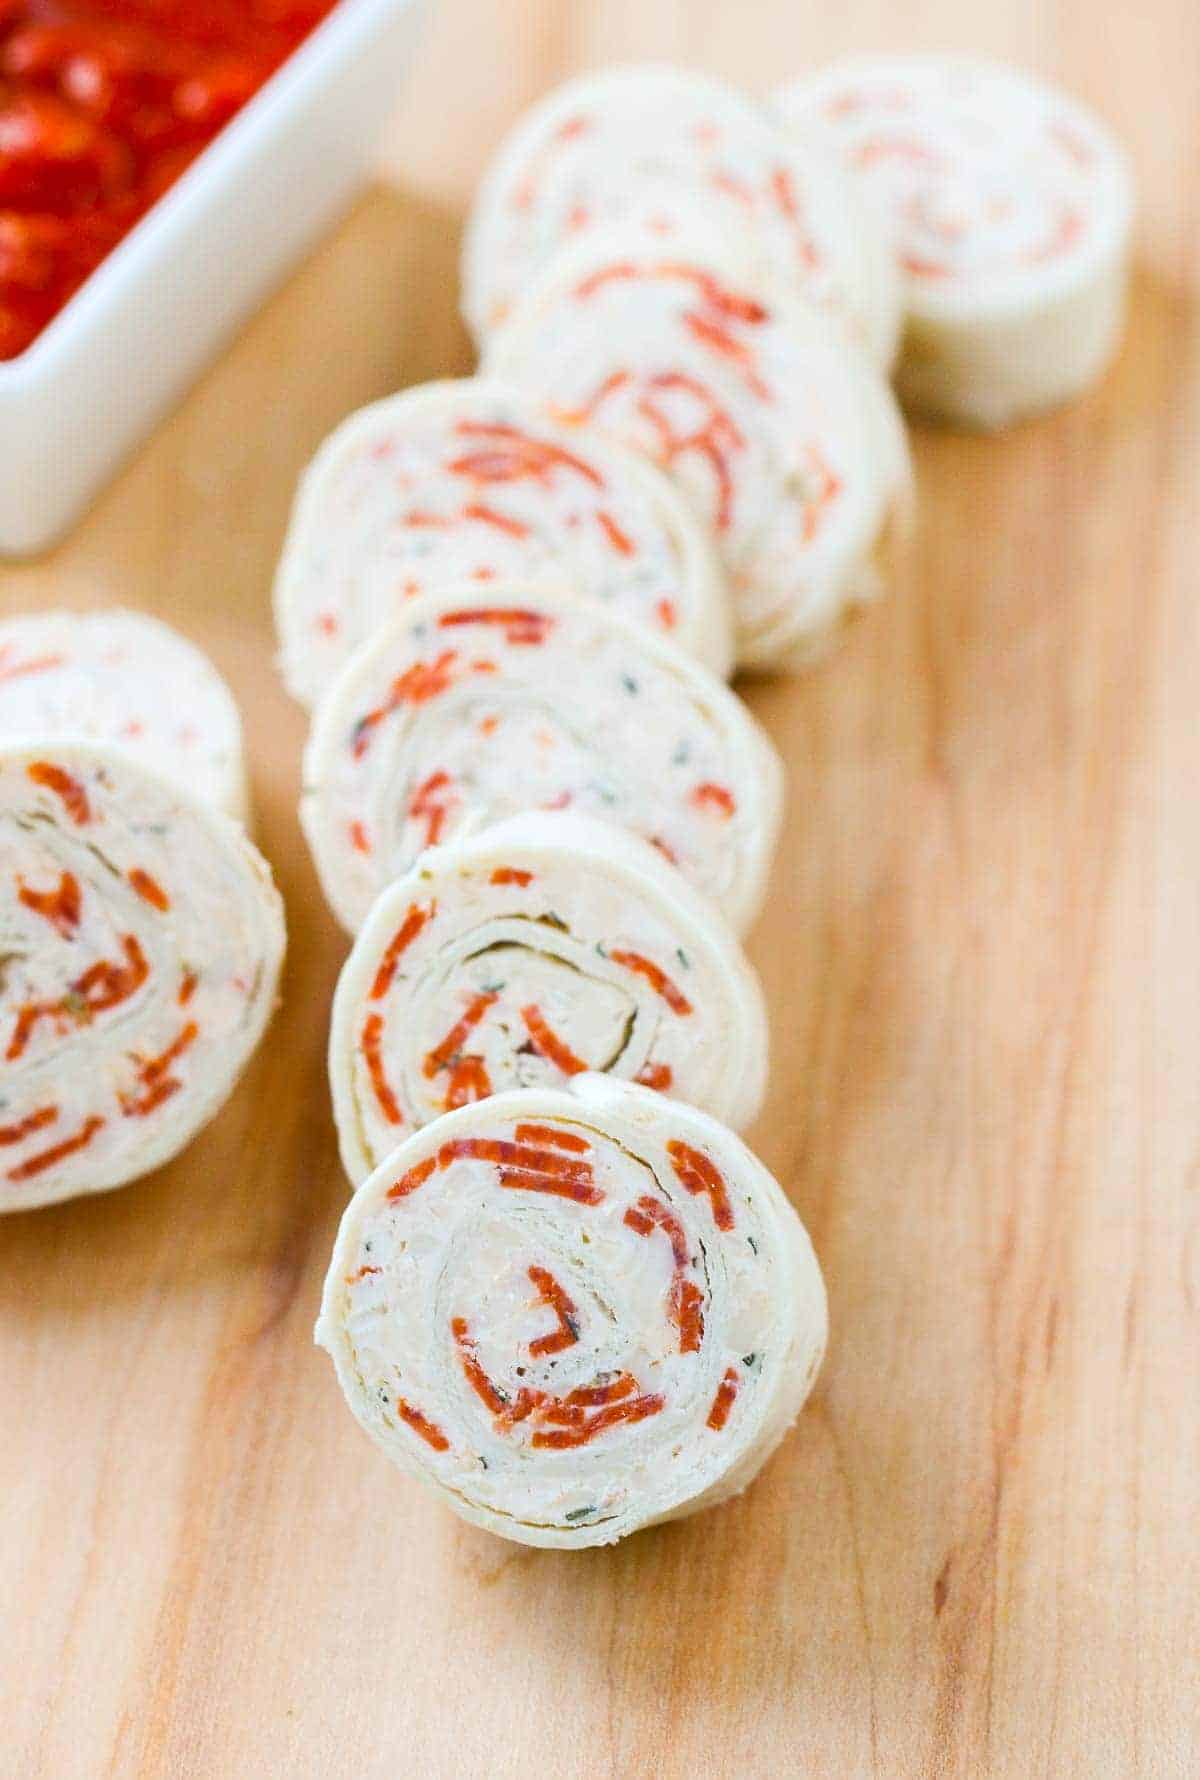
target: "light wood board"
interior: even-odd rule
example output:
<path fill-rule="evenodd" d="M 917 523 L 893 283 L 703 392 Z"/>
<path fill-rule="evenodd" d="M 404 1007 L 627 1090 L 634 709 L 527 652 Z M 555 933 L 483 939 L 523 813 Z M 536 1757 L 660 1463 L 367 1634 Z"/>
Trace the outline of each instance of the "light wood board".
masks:
<path fill-rule="evenodd" d="M 1151 1780 L 1200 1772 L 1200 1058 L 1200 675 L 1197 73 L 1200 18 L 1192 0 L 1107 10 L 1078 0 L 843 5 L 831 19 L 786 2 L 444 0 L 391 140 L 396 189 L 373 194 L 238 340 L 55 556 L 0 573 L 0 609 L 123 602 L 165 616 L 213 653 L 247 716 L 261 839 L 287 899 L 292 937 L 282 1012 L 243 1086 L 218 1123 L 168 1170 L 99 1200 L 0 1221 L 0 1773 L 26 1780 L 343 1780 L 475 1776 L 1025 1780 Z M 756 86 L 831 51 L 949 44 L 1001 53 L 1065 79 L 1119 123 L 1138 158 L 1145 219 L 1128 346 L 1105 387 L 1071 411 L 998 439 L 916 435 L 922 526 L 912 575 L 817 673 L 748 690 L 790 765 L 790 811 L 770 904 L 751 946 L 768 982 L 774 1044 L 771 1101 L 753 1139 L 810 1226 L 830 1282 L 833 1348 L 810 1410 L 748 1496 L 712 1514 L 586 1556 L 527 1552 L 465 1527 L 388 1467 L 351 1421 L 309 1336 L 344 1185 L 336 1159 L 323 1064 L 329 999 L 345 946 L 321 902 L 294 816 L 303 722 L 273 674 L 268 585 L 296 474 L 326 429 L 363 400 L 470 362 L 454 312 L 456 239 L 466 192 L 516 104 L 581 63 L 646 53 L 691 60 Z"/>

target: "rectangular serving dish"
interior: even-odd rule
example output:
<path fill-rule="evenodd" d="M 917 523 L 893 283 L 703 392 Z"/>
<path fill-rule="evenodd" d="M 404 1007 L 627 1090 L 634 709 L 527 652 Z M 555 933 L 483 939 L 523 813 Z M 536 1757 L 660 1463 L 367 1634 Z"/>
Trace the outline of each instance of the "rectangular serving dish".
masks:
<path fill-rule="evenodd" d="M 287 269 L 326 229 L 371 171 L 377 138 L 394 104 L 423 0 L 343 0 L 99 267 L 20 358 L 0 364 L 0 555 L 34 554 L 58 539 L 132 448 Z"/>

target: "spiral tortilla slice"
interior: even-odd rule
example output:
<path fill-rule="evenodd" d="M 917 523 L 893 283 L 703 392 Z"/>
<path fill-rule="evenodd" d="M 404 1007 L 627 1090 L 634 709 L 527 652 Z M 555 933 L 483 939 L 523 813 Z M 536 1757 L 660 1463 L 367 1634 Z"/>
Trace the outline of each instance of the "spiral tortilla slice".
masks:
<path fill-rule="evenodd" d="M 131 611 L 113 610 L 89 615 L 57 612 L 0 619 L 0 739 L 24 735 L 76 737 L 117 745 L 138 760 L 188 786 L 197 796 L 244 822 L 248 814 L 248 800 L 240 718 L 229 688 L 207 658 L 182 636 L 155 619 Z"/>
<path fill-rule="evenodd" d="M 738 662 L 757 669 L 788 666 L 821 650 L 854 606 L 877 594 L 889 574 L 889 552 L 907 516 L 910 483 L 903 431 L 888 385 L 812 307 L 751 279 L 698 241 L 649 250 L 621 235 L 595 233 L 556 260 L 489 345 L 486 370 L 525 385 L 568 419 L 593 422 L 661 465 L 712 528 L 734 596 Z"/>
<path fill-rule="evenodd" d="M 747 1486 L 795 1419 L 819 1369 L 826 1338 L 825 1288 L 808 1237 L 776 1181 L 735 1136 L 707 1115 L 642 1088 L 587 1074 L 564 1091 L 520 1090 L 445 1115 L 407 1140 L 356 1192 L 340 1224 L 315 1337 L 331 1355 L 352 1413 L 396 1465 L 429 1485 L 463 1518 L 519 1543 L 575 1549 L 609 1543 L 640 1528 L 715 1504 Z"/>
<path fill-rule="evenodd" d="M 13 1211 L 119 1186 L 166 1162 L 219 1110 L 258 1042 L 273 1007 L 284 946 L 282 907 L 265 863 L 236 824 L 111 745 L 49 737 L 0 743 L 0 1211 Z"/>
<path fill-rule="evenodd" d="M 1124 313 L 1133 200 L 1128 162 L 1108 130 L 1093 114 L 1063 94 L 1006 67 L 959 57 L 913 56 L 839 63 L 782 91 L 776 109 L 799 139 L 835 153 L 858 180 L 892 239 L 904 282 L 907 329 L 896 382 L 905 402 L 919 413 L 994 428 L 1066 400 L 1096 379 L 1116 349 Z"/>
<path fill-rule="evenodd" d="M 742 929 L 757 911 L 781 817 L 782 769 L 770 742 L 730 689 L 681 652 L 610 610 L 519 583 L 422 594 L 353 656 L 318 709 L 305 756 L 301 818 L 326 896 L 347 930 L 357 931 L 380 891 L 411 868 L 421 850 L 521 811 L 565 809 L 598 816 L 651 842 Z"/>
<path fill-rule="evenodd" d="M 559 1087 L 586 1069 L 645 1084 L 697 1104 L 739 1130 L 755 1118 L 766 1083 L 767 1031 L 761 988 L 721 917 L 647 844 L 602 822 L 565 813 L 513 817 L 457 844 L 430 850 L 377 900 L 341 974 L 334 1005 L 329 1064 L 343 1163 L 354 1182 L 363 1180 L 407 1133 L 451 1109 L 513 1087 Z"/>
<path fill-rule="evenodd" d="M 679 229 L 701 221 L 711 234 L 744 241 L 746 251 L 766 272 L 837 316 L 880 366 L 890 366 L 899 335 L 899 284 L 883 236 L 835 160 L 790 141 L 769 116 L 722 83 L 694 71 L 652 65 L 618 68 L 583 76 L 559 88 L 522 116 L 496 155 L 477 195 L 466 237 L 463 258 L 464 315 L 481 341 L 508 317 L 536 275 L 565 244 L 611 223 L 634 228 L 666 250 Z"/>
<path fill-rule="evenodd" d="M 425 385 L 368 407 L 345 422 L 322 447 L 301 486 L 274 591 L 282 668 L 290 691 L 305 704 L 314 704 L 352 652 L 417 593 L 459 583 L 525 578 L 598 599 L 673 640 L 723 677 L 732 662 L 732 615 L 721 569 L 705 531 L 669 481 L 642 460 L 588 429 L 562 427 L 527 393 L 479 378 Z"/>

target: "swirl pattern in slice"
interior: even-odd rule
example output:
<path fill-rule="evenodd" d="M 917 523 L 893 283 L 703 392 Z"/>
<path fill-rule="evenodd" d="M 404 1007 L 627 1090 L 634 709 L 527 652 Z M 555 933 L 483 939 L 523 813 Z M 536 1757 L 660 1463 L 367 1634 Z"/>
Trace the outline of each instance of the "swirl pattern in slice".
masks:
<path fill-rule="evenodd" d="M 380 890 L 410 869 L 421 850 L 521 811 L 570 809 L 630 829 L 655 845 L 742 930 L 757 910 L 780 821 L 782 773 L 776 754 L 757 724 L 729 689 L 678 650 L 602 607 L 507 583 L 421 596 L 352 658 L 318 710 L 306 753 L 301 817 L 326 895 L 344 926 L 356 932 Z"/>
<path fill-rule="evenodd" d="M 802 1225 L 773 1178 L 734 1135 L 705 1114 L 641 1088 L 586 1074 L 567 1092 L 523 1090 L 450 1112 L 409 1139 L 358 1189 L 343 1218 L 327 1279 L 316 1339 L 329 1351 L 355 1417 L 397 1465 L 431 1485 L 464 1518 L 522 1543 L 573 1548 L 609 1543 L 643 1526 L 712 1505 L 744 1487 L 778 1444 L 808 1395 L 825 1347 L 826 1309 L 821 1273 Z"/>
<path fill-rule="evenodd" d="M 669 249 L 679 229 L 702 224 L 712 236 L 741 241 L 754 264 L 836 316 L 882 367 L 889 365 L 899 336 L 898 282 L 882 234 L 833 159 L 789 140 L 762 111 L 727 86 L 695 71 L 659 66 L 634 66 L 586 75 L 563 86 L 526 112 L 502 144 L 479 190 L 466 236 L 463 261 L 464 314 L 481 340 L 510 314 L 534 278 L 563 246 L 609 224 L 631 228 Z"/>
<path fill-rule="evenodd" d="M 407 598 L 448 585 L 522 578 L 598 599 L 671 639 L 723 677 L 732 661 L 732 619 L 721 567 L 700 523 L 667 479 L 637 457 L 589 429 L 562 427 L 527 393 L 480 378 L 424 385 L 366 408 L 341 425 L 321 449 L 302 483 L 274 591 L 282 666 L 289 689 L 304 703 L 313 705 L 356 646 L 401 612 Z"/>
<path fill-rule="evenodd" d="M 88 614 L 57 612 L 25 615 L 0 620 L 0 739 L 25 735 L 76 737 L 117 745 L 136 759 L 188 786 L 197 796 L 244 822 L 248 806 L 240 717 L 228 686 L 205 656 L 170 627 L 141 613 L 114 610 Z"/>
<path fill-rule="evenodd" d="M 514 1087 L 560 1087 L 585 1069 L 646 1084 L 700 1106 L 738 1129 L 756 1116 L 765 1086 L 767 1037 L 761 989 L 725 923 L 656 852 L 631 835 L 588 818 L 562 813 L 518 816 L 454 845 L 432 849 L 377 900 L 341 974 L 334 1006 L 329 1069 L 343 1160 L 352 1181 L 363 1180 L 408 1133 L 447 1111 Z"/>
<path fill-rule="evenodd" d="M 738 662 L 761 668 L 777 668 L 821 649 L 852 607 L 877 593 L 888 571 L 887 553 L 910 490 L 904 432 L 886 383 L 816 310 L 744 275 L 705 243 L 675 241 L 659 250 L 599 230 L 556 260 L 489 345 L 487 371 L 524 384 L 569 420 L 595 423 L 659 463 L 713 529 L 734 597 Z"/>
<path fill-rule="evenodd" d="M 11 1211 L 122 1185 L 172 1157 L 224 1103 L 263 1031 L 273 1007 L 284 946 L 283 911 L 266 865 L 238 826 L 110 745 L 50 738 L 0 744 L 0 1210 Z"/>
<path fill-rule="evenodd" d="M 798 138 L 836 154 L 861 185 L 890 236 L 903 278 L 908 330 L 897 381 L 909 405 L 945 418 L 993 426 L 1066 398 L 1094 378 L 1115 348 L 1123 311 L 1133 189 L 1125 157 L 1102 122 L 1072 99 L 1009 68 L 960 57 L 911 56 L 839 63 L 780 92 L 775 108 Z"/>

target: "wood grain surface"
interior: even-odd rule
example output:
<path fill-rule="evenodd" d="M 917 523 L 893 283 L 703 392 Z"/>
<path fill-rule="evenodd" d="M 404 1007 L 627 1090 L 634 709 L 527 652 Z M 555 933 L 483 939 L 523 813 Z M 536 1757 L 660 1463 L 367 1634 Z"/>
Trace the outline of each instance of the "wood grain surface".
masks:
<path fill-rule="evenodd" d="M 509 1777 L 1152 1780 L 1200 1772 L 1200 1091 L 1200 638 L 1196 535 L 1200 466 L 1196 111 L 1200 16 L 1193 0 L 1106 9 L 1078 0 L 954 4 L 847 0 L 827 18 L 783 0 L 443 0 L 392 135 L 393 189 L 376 191 L 237 341 L 55 556 L 0 573 L 0 608 L 127 603 L 167 618 L 212 652 L 247 718 L 261 841 L 288 903 L 292 942 L 282 1010 L 243 1087 L 217 1123 L 171 1168 L 118 1194 L 0 1222 L 0 1773 L 16 1780 L 408 1780 Z M 309 1336 L 344 1187 L 323 1074 L 327 1011 L 344 944 L 322 904 L 294 816 L 303 722 L 274 677 L 267 590 L 296 474 L 329 426 L 364 399 L 470 363 L 453 308 L 460 209 L 483 160 L 518 104 L 577 65 L 646 53 L 697 62 L 757 87 L 828 53 L 912 45 L 1000 52 L 1067 81 L 1121 126 L 1137 156 L 1144 215 L 1141 263 L 1126 351 L 1104 387 L 1071 411 L 996 439 L 916 435 L 922 528 L 911 575 L 818 673 L 747 690 L 790 764 L 790 812 L 769 908 L 751 944 L 768 983 L 774 1042 L 771 1100 L 753 1139 L 811 1227 L 831 1287 L 832 1352 L 810 1410 L 748 1496 L 711 1514 L 587 1555 L 524 1551 L 466 1527 L 390 1468 L 353 1425 Z"/>

